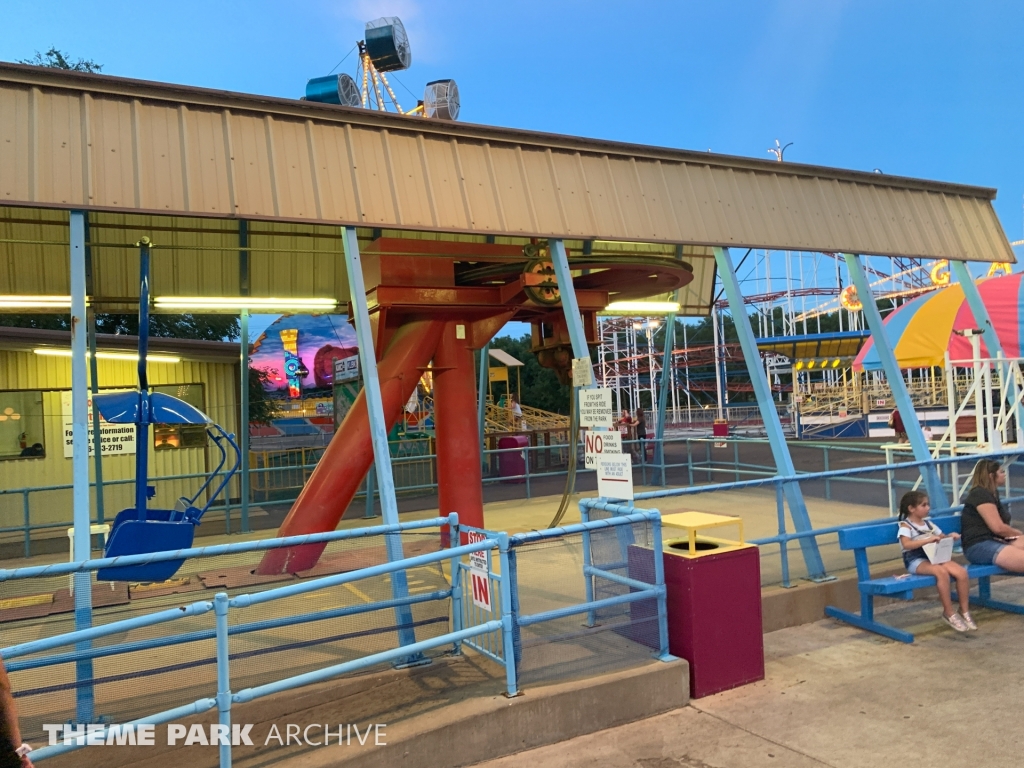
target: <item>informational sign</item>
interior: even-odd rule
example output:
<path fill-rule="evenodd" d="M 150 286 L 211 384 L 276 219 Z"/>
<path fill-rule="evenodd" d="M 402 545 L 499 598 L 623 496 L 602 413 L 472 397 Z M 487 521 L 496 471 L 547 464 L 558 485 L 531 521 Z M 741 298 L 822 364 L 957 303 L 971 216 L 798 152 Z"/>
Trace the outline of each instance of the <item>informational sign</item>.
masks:
<path fill-rule="evenodd" d="M 334 409 L 334 405 L 333 401 L 325 401 L 315 403 L 315 412 L 318 417 L 333 416 Z"/>
<path fill-rule="evenodd" d="M 621 433 L 613 431 L 602 432 L 592 431 L 584 432 L 585 464 L 585 469 L 596 469 L 599 457 L 604 454 L 622 454 Z"/>
<path fill-rule="evenodd" d="M 100 418 L 100 428 L 101 456 L 136 454 L 136 426 L 132 424 L 111 424 Z M 71 391 L 61 392 L 61 406 L 63 429 L 63 452 L 65 458 L 73 458 L 73 423 Z M 92 409 L 92 400 L 90 395 L 88 402 L 88 435 L 89 457 L 94 456 Z M 112 392 L 126 390 L 112 390 Z"/>
<path fill-rule="evenodd" d="M 340 383 L 359 379 L 360 374 L 358 354 L 348 357 L 334 360 L 334 383 Z"/>
<path fill-rule="evenodd" d="M 493 383 L 498 382 L 508 382 L 509 379 L 508 374 L 508 368 L 504 366 L 492 366 L 488 368 L 488 380 Z"/>
<path fill-rule="evenodd" d="M 580 426 L 587 428 L 603 427 L 611 429 L 614 425 L 612 410 L 612 394 L 609 388 L 594 388 L 592 389 L 580 389 L 578 393 Z"/>
<path fill-rule="evenodd" d="M 884 407 L 886 404 L 886 400 L 884 399 L 876 399 L 876 406 L 879 407 Z"/>
<path fill-rule="evenodd" d="M 487 571 L 487 550 L 482 550 L 470 553 L 470 559 L 471 567 L 477 569 Z M 469 531 L 467 534 L 467 543 L 471 545 L 484 541 L 486 538 L 484 534 L 476 531 Z"/>
<path fill-rule="evenodd" d="M 593 383 L 592 363 L 589 357 L 585 358 L 574 358 L 572 362 L 572 375 L 574 387 L 590 387 Z"/>
<path fill-rule="evenodd" d="M 634 496 L 632 473 L 632 457 L 628 454 L 602 454 L 598 459 L 597 467 L 598 487 L 598 494 L 603 497 L 621 500 L 633 500 Z"/>
<path fill-rule="evenodd" d="M 471 583 L 473 602 L 479 608 L 486 611 L 491 611 L 492 605 L 491 601 L 490 580 L 488 573 L 472 567 L 469 573 Z"/>

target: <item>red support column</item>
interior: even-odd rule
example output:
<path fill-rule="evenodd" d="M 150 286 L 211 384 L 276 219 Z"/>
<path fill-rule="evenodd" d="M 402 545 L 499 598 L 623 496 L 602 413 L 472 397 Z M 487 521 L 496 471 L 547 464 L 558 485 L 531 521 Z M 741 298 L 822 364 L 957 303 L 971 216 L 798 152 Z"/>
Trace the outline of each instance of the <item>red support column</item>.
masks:
<path fill-rule="evenodd" d="M 434 356 L 434 402 L 440 515 L 445 515 L 453 511 L 458 513 L 460 523 L 480 528 L 484 527 L 481 466 L 477 412 L 477 394 L 474 360 L 468 338 L 459 339 L 457 328 L 462 327 L 462 336 L 469 337 L 467 325 L 448 321 Z"/>

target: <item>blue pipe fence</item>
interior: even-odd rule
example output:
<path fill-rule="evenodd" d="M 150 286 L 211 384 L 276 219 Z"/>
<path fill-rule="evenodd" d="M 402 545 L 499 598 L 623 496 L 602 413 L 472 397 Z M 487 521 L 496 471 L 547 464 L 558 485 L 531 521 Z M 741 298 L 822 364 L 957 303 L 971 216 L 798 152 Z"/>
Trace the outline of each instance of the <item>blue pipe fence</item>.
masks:
<path fill-rule="evenodd" d="M 396 665 L 421 663 L 434 653 L 459 654 L 466 646 L 505 667 L 504 694 L 516 696 L 523 682 L 561 679 L 599 664 L 668 659 L 665 597 L 658 512 L 638 510 L 612 518 L 517 535 L 460 527 L 457 514 L 406 523 L 165 552 L 0 570 L 0 584 L 51 585 L 73 573 L 165 560 L 205 561 L 213 567 L 203 587 L 215 596 L 179 605 L 180 594 L 157 595 L 134 606 L 95 607 L 95 618 L 109 620 L 85 630 L 64 632 L 71 618 L 7 622 L 4 640 L 21 639 L 0 650 L 11 673 L 27 738 L 38 740 L 43 723 L 75 723 L 76 701 L 86 695 L 104 726 L 91 737 L 39 748 L 32 757 L 41 760 L 101 741 L 127 724 L 162 724 L 217 710 L 217 723 L 230 734 L 232 706 L 388 663 Z M 369 554 L 383 557 L 383 546 L 331 550 L 331 545 L 378 544 L 381 536 L 418 536 L 429 531 L 434 551 L 336 573 L 299 579 L 290 574 L 263 582 L 244 566 L 241 580 L 228 581 L 225 556 L 257 556 L 276 548 L 328 544 L 321 561 L 342 555 L 357 565 Z M 490 600 L 481 609 L 469 584 L 477 553 L 483 553 Z M 76 679 L 76 663 L 85 659 L 106 660 L 93 679 Z M 409 594 L 392 596 L 388 579 L 396 573 L 405 573 Z M 590 585 L 599 580 L 621 590 L 617 595 L 595 594 Z M 220 744 L 220 765 L 231 766 L 231 746 Z M 639 566 L 618 574 L 630 548 Z M 614 562 L 606 564 L 601 543 L 614 542 Z M 152 634 L 157 628 L 173 628 L 172 634 Z M 449 527 L 443 549 L 440 526 Z M 619 653 L 616 660 L 606 657 L 610 647 Z M 245 589 L 233 597 L 226 588 Z M 38 639 L 40 628 L 52 635 Z M 308 604 L 316 596 L 324 605 Z M 154 713 L 139 717 L 139 708 Z"/>
<path fill-rule="evenodd" d="M 845 469 L 800 473 L 790 476 L 771 475 L 724 483 L 699 485 L 637 493 L 632 503 L 610 502 L 603 499 L 585 499 L 580 502 L 582 518 L 592 517 L 596 510 L 614 514 L 629 514 L 637 510 L 636 504 L 654 499 L 684 497 L 718 492 L 743 491 L 771 487 L 774 493 L 778 531 L 777 535 L 753 539 L 749 542 L 762 547 L 762 563 L 765 556 L 765 547 L 777 545 L 781 586 L 792 587 L 792 577 L 788 549 L 790 543 L 810 538 L 817 542 L 822 537 L 833 539 L 841 529 L 892 519 L 892 511 L 885 517 L 799 531 L 789 531 L 783 489 L 786 484 L 795 483 L 806 492 L 807 484 L 817 484 L 824 488 L 823 498 L 832 501 L 834 484 L 853 484 L 860 494 L 866 483 L 882 489 L 890 500 L 900 488 L 907 490 L 918 485 L 921 467 L 935 466 L 951 498 L 959 499 L 961 487 L 971 471 L 953 471 L 961 464 L 974 465 L 979 459 L 986 458 L 1004 461 L 1013 469 L 1024 450 L 1011 448 L 1000 451 L 940 458 L 923 461 L 902 461 L 898 463 L 849 467 Z M 1003 499 L 1009 510 L 1015 502 L 1024 501 L 1024 493 L 1011 487 L 1009 473 Z M 740 474 L 770 475 L 767 468 L 754 469 L 735 464 L 721 470 Z M 881 548 L 872 553 L 878 562 L 900 558 L 894 541 L 892 551 Z M 963 504 L 932 508 L 932 514 L 960 513 Z M 893 510 L 892 502 L 879 504 L 880 510 Z M 861 477 L 870 474 L 881 475 L 875 479 Z"/>
<path fill-rule="evenodd" d="M 662 454 L 654 450 L 657 440 L 649 439 L 641 452 L 640 441 L 625 441 L 624 448 L 636 456 L 637 480 L 643 485 L 711 483 L 716 477 L 732 475 L 735 481 L 744 476 L 774 476 L 775 466 L 758 461 L 768 441 L 756 438 L 664 438 Z M 20 537 L 24 557 L 32 557 L 34 537 L 71 527 L 71 519 L 51 522 L 38 521 L 43 510 L 68 509 L 72 488 L 70 484 L 0 489 L 0 537 Z M 564 442 L 544 445 L 488 450 L 484 451 L 485 487 L 506 484 L 522 485 L 527 499 L 533 496 L 538 481 L 566 476 L 570 446 Z M 876 445 L 799 442 L 789 444 L 798 466 L 821 466 L 826 472 L 832 464 L 868 461 L 870 457 L 884 457 L 884 451 Z M 286 505 L 294 502 L 305 478 L 316 468 L 316 463 L 250 468 L 250 476 L 263 479 L 263 487 L 282 487 L 281 496 L 258 501 L 254 491 L 249 505 Z M 392 457 L 397 492 L 407 495 L 435 493 L 434 453 Z M 208 526 L 199 530 L 200 535 L 211 529 L 218 515 L 224 518 L 224 533 L 249 532 L 249 520 L 237 520 L 240 501 L 235 498 L 216 502 L 207 515 Z M 152 485 L 206 479 L 206 473 L 172 475 L 149 478 Z M 134 479 L 104 480 L 103 488 L 134 486 Z M 583 469 L 582 447 L 578 447 L 578 476 L 585 477 L 594 471 Z M 831 480 L 825 480 L 826 498 L 831 498 Z M 663 455 L 665 462 L 656 464 L 651 456 Z M 366 501 L 365 487 L 354 498 Z M 864 478 L 861 482 L 878 484 L 877 480 Z M 430 482 L 416 481 L 424 474 Z M 94 515 L 93 523 L 105 522 Z M 4 504 L 5 498 L 19 500 Z M 749 451 L 759 455 L 747 457 Z"/>

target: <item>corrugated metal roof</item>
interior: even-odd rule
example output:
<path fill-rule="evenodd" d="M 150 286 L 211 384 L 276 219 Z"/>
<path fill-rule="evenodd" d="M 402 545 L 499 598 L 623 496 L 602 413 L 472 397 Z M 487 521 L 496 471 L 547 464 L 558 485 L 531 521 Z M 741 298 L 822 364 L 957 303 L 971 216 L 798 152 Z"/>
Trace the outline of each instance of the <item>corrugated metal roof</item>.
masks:
<path fill-rule="evenodd" d="M 324 105 L 0 63 L 0 204 L 355 225 L 447 232 L 846 252 L 892 256 L 990 261 L 1016 261 L 991 204 L 995 190 L 879 175 L 440 121 Z"/>
<path fill-rule="evenodd" d="M 525 364 L 503 350 L 496 348 L 492 348 L 488 350 L 489 356 L 505 366 L 512 367 L 517 367 Z"/>

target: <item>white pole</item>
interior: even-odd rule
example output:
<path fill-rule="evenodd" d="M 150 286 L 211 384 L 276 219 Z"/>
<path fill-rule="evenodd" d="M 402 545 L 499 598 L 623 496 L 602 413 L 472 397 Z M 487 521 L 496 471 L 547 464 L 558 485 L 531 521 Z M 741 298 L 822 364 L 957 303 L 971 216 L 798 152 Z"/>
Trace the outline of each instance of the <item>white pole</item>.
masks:
<path fill-rule="evenodd" d="M 719 322 L 718 311 L 713 306 L 712 311 L 712 326 L 714 341 L 714 359 L 716 382 L 717 408 L 718 414 L 717 418 L 723 419 L 723 399 L 719 341 Z"/>

